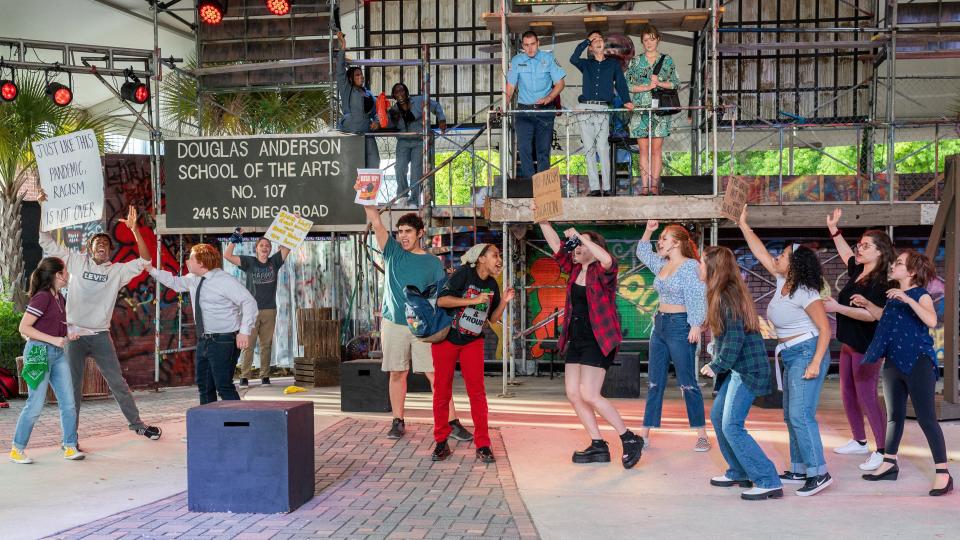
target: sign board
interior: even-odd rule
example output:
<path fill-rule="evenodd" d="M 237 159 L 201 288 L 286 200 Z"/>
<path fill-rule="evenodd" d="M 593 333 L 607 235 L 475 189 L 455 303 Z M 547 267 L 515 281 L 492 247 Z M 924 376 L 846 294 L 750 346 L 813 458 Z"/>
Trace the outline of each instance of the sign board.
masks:
<path fill-rule="evenodd" d="M 365 144 L 363 136 L 336 134 L 326 135 L 290 135 L 168 139 L 164 142 L 164 167 L 166 203 L 166 226 L 176 228 L 227 227 L 268 227 L 280 212 L 296 213 L 318 225 L 363 225 L 366 221 L 362 209 L 349 203 L 355 195 L 356 170 L 364 164 Z"/>
<path fill-rule="evenodd" d="M 306 219 L 285 211 L 281 211 L 275 218 L 265 234 L 266 238 L 272 241 L 288 248 L 294 250 L 303 242 L 313 225 L 312 221 Z"/>
<path fill-rule="evenodd" d="M 378 169 L 357 169 L 357 178 L 355 186 L 356 192 L 355 203 L 366 206 L 376 205 L 378 201 L 378 194 L 382 181 L 382 172 Z"/>
<path fill-rule="evenodd" d="M 92 130 L 82 130 L 77 132 L 33 142 L 32 147 L 37 163 L 41 186 L 48 199 L 42 204 L 41 219 L 41 230 L 45 232 L 68 226 L 97 221 L 102 218 L 104 206 L 104 181 L 100 152 L 96 137 Z"/>
<path fill-rule="evenodd" d="M 559 217 L 563 215 L 563 209 L 560 177 L 558 168 L 554 167 L 546 171 L 534 174 L 532 178 L 534 200 L 536 204 L 536 212 L 534 212 L 534 222 L 538 223 Z"/>
<path fill-rule="evenodd" d="M 720 209 L 721 216 L 725 217 L 736 223 L 738 222 L 743 209 L 747 202 L 749 196 L 750 184 L 748 181 L 737 177 L 731 177 L 728 181 Z"/>

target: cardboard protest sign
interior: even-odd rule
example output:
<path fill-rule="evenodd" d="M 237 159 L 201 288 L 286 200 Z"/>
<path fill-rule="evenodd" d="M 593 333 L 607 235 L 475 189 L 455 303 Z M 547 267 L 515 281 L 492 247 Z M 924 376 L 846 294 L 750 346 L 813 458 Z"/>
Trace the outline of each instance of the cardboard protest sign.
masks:
<path fill-rule="evenodd" d="M 554 167 L 546 171 L 534 174 L 532 178 L 534 199 L 536 206 L 536 210 L 534 213 L 534 222 L 538 223 L 562 216 L 563 212 L 560 177 L 558 168 Z"/>
<path fill-rule="evenodd" d="M 42 188 L 48 199 L 42 203 L 41 220 L 41 230 L 45 232 L 68 226 L 97 221 L 102 218 L 104 206 L 104 180 L 100 152 L 96 137 L 92 130 L 85 130 L 50 138 L 32 143 Z"/>
<path fill-rule="evenodd" d="M 309 220 L 285 211 L 282 211 L 277 214 L 265 235 L 266 238 L 272 241 L 288 248 L 294 250 L 303 242 L 313 225 L 313 222 Z"/>
<path fill-rule="evenodd" d="M 357 180 L 355 184 L 356 194 L 354 203 L 366 206 L 377 204 L 377 197 L 382 181 L 382 172 L 378 169 L 357 169 Z"/>
<path fill-rule="evenodd" d="M 750 184 L 746 180 L 735 177 L 731 177 L 728 182 L 724 196 L 721 204 L 720 211 L 721 216 L 728 218 L 734 222 L 738 222 L 743 209 L 747 202 L 749 195 Z"/>

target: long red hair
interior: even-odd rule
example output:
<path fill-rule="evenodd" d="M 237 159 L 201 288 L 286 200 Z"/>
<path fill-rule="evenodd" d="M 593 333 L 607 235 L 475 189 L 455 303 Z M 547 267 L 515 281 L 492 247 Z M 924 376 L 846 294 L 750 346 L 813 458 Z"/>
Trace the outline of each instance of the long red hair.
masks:
<path fill-rule="evenodd" d="M 665 227 L 661 235 L 670 235 L 680 244 L 681 254 L 685 257 L 690 259 L 699 260 L 698 250 L 689 231 L 683 226 L 679 224 L 670 224 Z"/>
<path fill-rule="evenodd" d="M 707 294 L 707 322 L 711 332 L 715 336 L 723 333 L 725 313 L 729 313 L 732 317 L 743 321 L 746 332 L 759 332 L 759 321 L 755 306 L 749 291 L 741 278 L 735 255 L 728 247 L 712 246 L 704 249 L 704 262 L 707 274 L 706 284 Z"/>

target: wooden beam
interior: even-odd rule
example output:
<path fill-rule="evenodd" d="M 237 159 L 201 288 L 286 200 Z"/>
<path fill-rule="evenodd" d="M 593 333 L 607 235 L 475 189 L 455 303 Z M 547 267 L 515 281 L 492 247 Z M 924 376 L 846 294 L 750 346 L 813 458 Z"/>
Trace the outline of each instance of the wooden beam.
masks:
<path fill-rule="evenodd" d="M 624 25 L 626 34 L 631 35 L 639 35 L 643 26 L 649 24 L 649 18 L 639 18 L 637 19 L 629 19 L 625 21 Z"/>
<path fill-rule="evenodd" d="M 938 400 L 938 419 L 943 420 L 960 418 L 960 380 L 958 380 L 958 354 L 960 350 L 960 293 L 958 289 L 958 272 L 960 272 L 960 188 L 960 155 L 949 156 L 946 164 L 944 196 L 935 220 L 925 252 L 932 257 L 937 253 L 942 237 L 945 241 L 945 260 L 944 279 L 945 283 L 943 332 L 944 338 L 944 382 L 942 400 Z"/>
<path fill-rule="evenodd" d="M 596 31 L 603 33 L 607 32 L 609 26 L 607 17 L 603 16 L 594 16 L 592 17 L 585 17 L 584 22 L 587 33 L 590 33 Z"/>
<path fill-rule="evenodd" d="M 886 203 L 836 203 L 765 205 L 750 205 L 750 224 L 755 228 L 798 228 L 825 227 L 825 216 L 834 208 L 842 208 L 845 226 L 861 228 L 870 227 L 916 225 L 929 225 L 935 212 L 936 204 L 926 203 L 901 203 L 892 204 Z M 720 225 L 724 227 L 736 227 L 732 222 L 725 220 Z"/>
<path fill-rule="evenodd" d="M 554 32 L 553 23 L 549 21 L 537 21 L 529 23 L 529 29 L 533 31 L 539 36 L 545 36 L 552 35 Z"/>
<path fill-rule="evenodd" d="M 935 176 L 934 179 L 929 182 L 918 190 L 913 193 L 907 197 L 906 201 L 914 201 L 931 189 L 941 180 L 943 179 L 943 175 L 941 174 Z"/>

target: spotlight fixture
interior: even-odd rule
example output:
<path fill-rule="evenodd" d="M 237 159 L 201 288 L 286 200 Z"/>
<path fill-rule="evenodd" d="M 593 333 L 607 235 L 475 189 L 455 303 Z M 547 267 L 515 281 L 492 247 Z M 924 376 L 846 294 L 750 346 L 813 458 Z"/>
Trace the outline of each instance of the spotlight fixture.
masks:
<path fill-rule="evenodd" d="M 18 86 L 16 85 L 15 78 L 15 72 L 14 68 L 10 67 L 10 79 L 3 79 L 3 69 L 7 67 L 0 58 L 0 98 L 5 102 L 10 102 L 15 100 L 19 92 Z"/>
<path fill-rule="evenodd" d="M 73 98 L 72 88 L 72 74 L 67 73 L 68 79 L 68 83 L 65 85 L 59 82 L 50 80 L 50 71 L 56 72 L 60 71 L 59 64 L 54 68 L 45 70 L 45 77 L 47 84 L 45 89 L 45 93 L 57 106 L 64 107 L 70 104 Z"/>
<path fill-rule="evenodd" d="M 289 14 L 291 10 L 291 0 L 265 0 L 266 8 L 271 14 L 281 16 Z"/>
<path fill-rule="evenodd" d="M 198 17 L 201 22 L 208 25 L 217 25 L 221 23 L 225 14 L 227 7 L 227 0 L 201 0 L 198 5 Z"/>
<path fill-rule="evenodd" d="M 137 104 L 143 104 L 149 99 L 150 93 L 148 85 L 143 83 L 129 69 L 125 71 L 126 82 L 121 85 L 120 94 L 123 100 L 133 102 Z"/>

